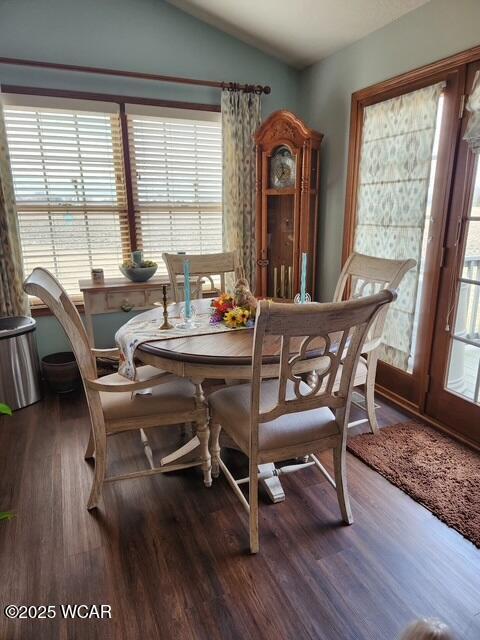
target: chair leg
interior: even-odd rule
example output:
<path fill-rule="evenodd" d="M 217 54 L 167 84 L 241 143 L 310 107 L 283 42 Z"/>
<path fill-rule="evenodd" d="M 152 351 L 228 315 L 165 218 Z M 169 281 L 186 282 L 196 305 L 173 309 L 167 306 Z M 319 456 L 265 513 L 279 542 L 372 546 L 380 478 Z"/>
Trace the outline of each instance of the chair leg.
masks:
<path fill-rule="evenodd" d="M 221 425 L 216 423 L 212 422 L 210 426 L 211 436 L 211 472 L 213 478 L 218 478 L 220 470 L 219 467 L 220 454 L 221 450 L 219 443 L 219 438 L 221 430 Z"/>
<path fill-rule="evenodd" d="M 91 427 L 89 433 L 89 438 L 84 458 L 87 460 L 92 459 L 94 456 L 95 450 L 95 446 L 93 434 L 93 430 Z"/>
<path fill-rule="evenodd" d="M 206 418 L 203 423 L 197 423 L 197 435 L 200 441 L 200 450 L 201 466 L 203 473 L 204 483 L 206 487 L 210 487 L 212 484 L 212 474 L 211 459 L 209 447 L 210 430 Z"/>
<path fill-rule="evenodd" d="M 249 526 L 250 548 L 250 552 L 255 555 L 259 550 L 258 504 L 258 467 L 256 462 L 250 458 L 249 485 Z"/>
<path fill-rule="evenodd" d="M 104 434 L 99 443 L 97 438 L 95 449 L 95 461 L 94 476 L 91 491 L 87 505 L 87 509 L 90 510 L 97 507 L 101 497 L 101 494 L 106 472 L 106 437 Z"/>
<path fill-rule="evenodd" d="M 367 362 L 368 369 L 367 372 L 367 378 L 365 388 L 365 395 L 366 399 L 367 413 L 372 433 L 377 434 L 379 429 L 375 409 L 375 399 L 374 395 L 377 364 L 377 358 L 376 354 L 369 354 Z"/>
<path fill-rule="evenodd" d="M 334 465 L 334 471 L 337 495 L 338 500 L 341 513 L 343 519 L 346 524 L 352 524 L 353 520 L 348 493 L 346 471 L 346 453 L 345 444 L 336 447 L 333 451 Z"/>

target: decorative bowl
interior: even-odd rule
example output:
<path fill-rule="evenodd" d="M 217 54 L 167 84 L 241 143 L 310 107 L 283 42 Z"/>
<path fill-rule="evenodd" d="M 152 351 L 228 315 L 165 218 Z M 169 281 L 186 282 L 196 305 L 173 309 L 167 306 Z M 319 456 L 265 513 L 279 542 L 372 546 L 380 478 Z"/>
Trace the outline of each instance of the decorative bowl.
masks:
<path fill-rule="evenodd" d="M 120 265 L 119 267 L 122 274 L 130 280 L 134 282 L 145 282 L 149 280 L 156 272 L 158 267 L 157 265 L 149 267 L 127 267 Z"/>

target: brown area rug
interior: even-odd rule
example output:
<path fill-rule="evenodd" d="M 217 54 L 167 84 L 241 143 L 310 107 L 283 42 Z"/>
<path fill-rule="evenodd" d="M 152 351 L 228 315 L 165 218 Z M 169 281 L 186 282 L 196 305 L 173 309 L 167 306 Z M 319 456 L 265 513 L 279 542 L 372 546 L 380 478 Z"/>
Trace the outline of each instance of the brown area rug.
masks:
<path fill-rule="evenodd" d="M 368 434 L 356 436 L 349 439 L 347 447 L 349 451 L 424 506 L 445 523 L 458 531 L 480 548 L 480 454 L 430 427 L 412 422 L 407 422 L 380 429 L 379 435 Z"/>

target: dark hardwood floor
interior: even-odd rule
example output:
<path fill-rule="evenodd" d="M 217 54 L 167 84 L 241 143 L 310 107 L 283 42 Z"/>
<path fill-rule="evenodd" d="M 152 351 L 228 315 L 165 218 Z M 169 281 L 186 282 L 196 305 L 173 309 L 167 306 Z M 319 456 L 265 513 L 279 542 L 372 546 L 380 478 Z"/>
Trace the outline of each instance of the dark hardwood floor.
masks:
<path fill-rule="evenodd" d="M 350 528 L 341 525 L 334 491 L 318 472 L 311 469 L 282 479 L 288 500 L 275 506 L 262 499 L 260 521 L 260 555 L 249 556 L 246 514 L 222 476 L 208 489 L 204 488 L 199 469 L 106 485 L 101 509 L 92 516 L 85 508 L 93 470 L 82 458 L 88 435 L 88 419 L 82 394 L 60 397 L 48 396 L 43 402 L 0 420 L 0 510 L 13 509 L 16 518 L 0 524 L 0 640 L 189 639 L 255 639 L 394 640 L 407 623 L 418 616 L 437 616 L 452 626 L 462 640 L 480 639 L 480 555 L 473 545 L 358 460 L 348 455 L 349 485 L 355 522 Z M 138 436 L 126 433 L 110 440 L 110 472 L 144 467 L 143 451 Z M 57 617 L 52 620 L 8 620 L 2 611 L 7 604 L 57 605 Z M 58 604 L 111 604 L 112 619 L 62 620 Z M 150 436 L 156 451 L 170 451 L 180 440 L 179 429 L 169 429 Z M 405 417 L 381 401 L 380 418 L 382 425 L 402 421 Z M 245 463 L 240 454 L 232 452 L 225 454 L 244 472 Z M 329 456 L 321 456 L 329 467 Z"/>

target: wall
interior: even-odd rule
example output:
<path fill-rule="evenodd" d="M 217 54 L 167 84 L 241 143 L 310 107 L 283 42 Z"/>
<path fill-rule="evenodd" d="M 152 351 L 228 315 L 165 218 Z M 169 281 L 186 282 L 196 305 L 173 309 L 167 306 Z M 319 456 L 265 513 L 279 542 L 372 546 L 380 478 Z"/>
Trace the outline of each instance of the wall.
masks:
<path fill-rule="evenodd" d="M 161 0 L 2 0 L 0 10 L 0 57 L 21 58 L 207 79 L 271 85 L 272 93 L 264 97 L 263 108 L 264 116 L 281 107 L 297 111 L 298 82 L 299 74 L 287 65 L 192 17 Z M 98 92 L 219 104 L 219 91 L 214 89 L 37 69 L 0 65 L 0 83 Z M 63 333 L 53 318 L 38 318 L 38 340 L 40 354 L 69 348 Z M 132 314 L 113 314 L 97 317 L 95 321 L 98 347 L 112 345 L 114 331 Z"/>
<path fill-rule="evenodd" d="M 331 299 L 340 270 L 344 212 L 351 94 L 367 86 L 440 59 L 473 46 L 480 44 L 480 0 L 432 0 L 425 5 L 361 40 L 303 71 L 300 82 L 300 112 L 309 124 L 326 135 L 322 147 L 322 183 L 319 240 L 319 295 L 322 300 Z"/>

